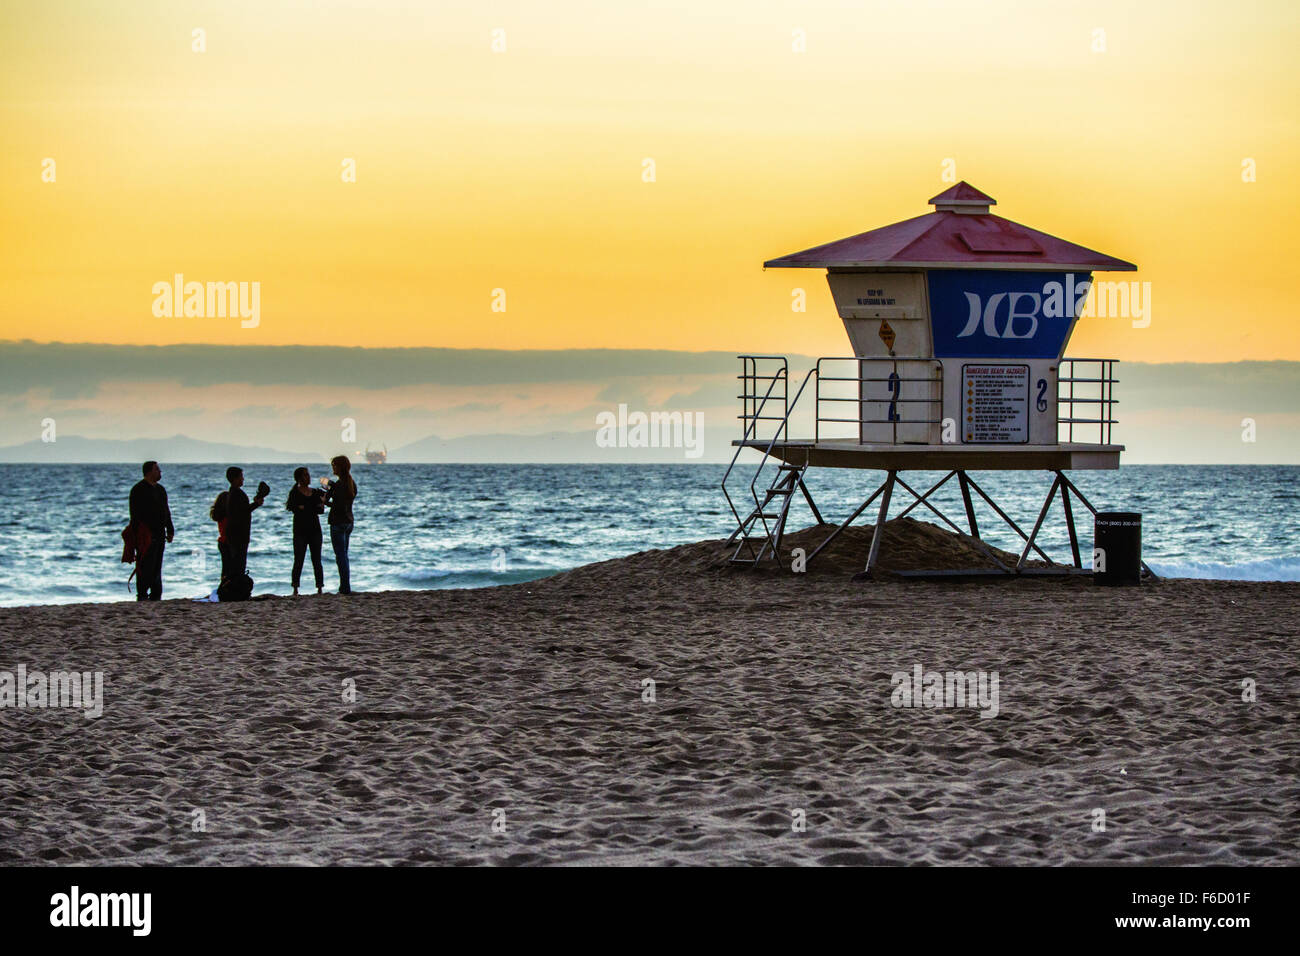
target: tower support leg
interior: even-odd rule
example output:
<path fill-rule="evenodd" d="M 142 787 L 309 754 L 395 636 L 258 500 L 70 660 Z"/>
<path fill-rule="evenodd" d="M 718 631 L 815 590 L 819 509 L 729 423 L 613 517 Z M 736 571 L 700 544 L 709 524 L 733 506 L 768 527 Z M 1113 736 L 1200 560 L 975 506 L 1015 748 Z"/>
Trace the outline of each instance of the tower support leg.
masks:
<path fill-rule="evenodd" d="M 978 527 L 969 488 L 969 479 L 964 471 L 957 471 L 960 488 L 969 526 L 971 537 L 978 539 L 979 535 Z"/>
<path fill-rule="evenodd" d="M 901 518 L 918 504 L 923 504 L 957 533 L 961 534 L 960 528 L 940 510 L 926 500 L 933 489 L 920 496 L 902 477 L 895 477 L 896 484 L 909 493 L 916 501 L 897 517 Z"/>
<path fill-rule="evenodd" d="M 1022 569 L 1030 551 L 1034 546 L 1036 537 L 1042 526 L 1061 481 L 1061 476 L 1058 471 L 1054 477 L 1052 485 L 1045 499 L 1037 520 L 1029 536 L 1016 566 L 1017 571 Z"/>
<path fill-rule="evenodd" d="M 1022 572 L 1031 554 L 1036 554 L 1050 566 L 1064 570 L 1037 542 L 1059 489 L 1074 569 L 1083 569 L 1079 535 L 1074 516 L 1074 503 L 1077 498 L 1095 516 L 1097 511 L 1062 470 L 1053 470 L 1053 480 L 1030 532 L 1026 533 L 964 470 L 951 470 L 923 494 L 919 494 L 894 470 L 888 470 L 882 484 L 841 524 L 808 555 L 809 563 L 879 498 L 877 518 L 863 576 L 868 576 L 877 566 L 895 486 L 899 486 L 914 499 L 897 517 L 902 517 L 923 504 L 960 535 L 967 537 L 955 523 L 928 499 L 955 475 L 958 479 L 970 532 L 969 540 L 984 553 L 996 567 L 1010 574 Z M 1023 538 L 1024 546 L 1013 566 L 1003 563 L 982 540 L 974 508 L 972 491 L 979 495 L 1005 524 Z M 1142 566 L 1147 575 L 1156 576 L 1144 562 Z"/>
<path fill-rule="evenodd" d="M 867 499 L 839 526 L 808 555 L 807 562 L 809 563 L 857 518 L 885 489 L 885 484 L 883 484 Z"/>
<path fill-rule="evenodd" d="M 951 479 L 956 472 L 952 470 L 922 495 L 917 495 L 916 491 L 900 477 L 896 478 L 897 483 L 916 499 L 899 514 L 898 518 L 904 517 L 919 505 L 924 505 L 956 531 L 960 534 L 960 529 L 945 515 L 928 500 L 930 496 Z"/>
<path fill-rule="evenodd" d="M 1065 518 L 1071 547 L 1074 566 L 1078 568 L 1082 568 L 1080 552 L 1068 489 L 1068 484 L 1062 472 L 1058 471 L 1057 475 Z"/>
<path fill-rule="evenodd" d="M 798 483 L 800 489 L 818 525 L 825 524 L 824 519 L 814 503 L 813 499 L 801 477 L 800 476 Z"/>
<path fill-rule="evenodd" d="M 970 487 L 974 489 L 1006 524 L 1010 527 L 1024 540 L 1029 541 L 1028 547 L 1032 547 L 1049 565 L 1056 564 L 1044 551 L 1031 541 L 1028 536 L 991 498 L 973 479 L 967 476 L 967 481 Z"/>
<path fill-rule="evenodd" d="M 890 470 L 883 488 L 883 495 L 876 526 L 874 531 L 865 571 L 870 573 L 875 564 L 880 548 L 883 530 L 888 514 L 888 509 L 893 488 L 896 478 L 896 470 Z"/>

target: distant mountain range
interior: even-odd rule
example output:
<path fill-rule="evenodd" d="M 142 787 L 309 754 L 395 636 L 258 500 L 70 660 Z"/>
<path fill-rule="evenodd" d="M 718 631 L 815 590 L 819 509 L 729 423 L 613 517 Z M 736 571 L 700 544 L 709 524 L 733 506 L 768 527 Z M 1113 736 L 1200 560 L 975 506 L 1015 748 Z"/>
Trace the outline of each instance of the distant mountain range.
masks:
<path fill-rule="evenodd" d="M 687 459 L 681 448 L 597 448 L 594 439 L 594 430 L 553 432 L 535 435 L 489 434 L 444 438 L 434 435 L 389 451 L 389 461 L 394 464 L 409 463 L 693 463 L 711 459 Z M 0 447 L 0 463 L 135 463 L 154 458 L 164 463 L 258 463 L 311 464 L 326 461 L 328 456 L 318 452 L 295 452 L 262 446 L 209 442 L 178 434 L 169 438 L 120 440 L 94 439 L 78 436 L 60 436 L 56 442 L 46 443 L 37 440 Z"/>
<path fill-rule="evenodd" d="M 682 448 L 604 448 L 596 446 L 594 429 L 569 432 L 556 431 L 534 435 L 504 434 L 480 434 L 447 439 L 436 436 L 430 436 L 392 451 L 389 458 L 392 463 L 408 462 L 521 463 L 695 463 L 711 461 L 708 457 L 692 459 L 686 457 Z"/>
<path fill-rule="evenodd" d="M 118 440 L 88 438 L 81 436 L 63 436 L 50 443 L 35 440 L 8 446 L 0 446 L 0 463 L 102 463 L 141 462 L 151 459 L 175 463 L 250 462 L 280 463 L 321 462 L 325 457 L 317 453 L 297 453 L 261 446 L 250 446 L 205 441 L 178 434 L 169 438 Z"/>

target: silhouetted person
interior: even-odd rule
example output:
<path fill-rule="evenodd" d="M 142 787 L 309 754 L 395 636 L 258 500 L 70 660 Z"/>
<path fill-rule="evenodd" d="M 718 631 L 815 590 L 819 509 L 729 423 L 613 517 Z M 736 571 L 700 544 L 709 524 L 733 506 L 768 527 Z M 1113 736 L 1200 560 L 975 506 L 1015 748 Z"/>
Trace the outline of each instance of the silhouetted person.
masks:
<path fill-rule="evenodd" d="M 351 594 L 350 569 L 348 552 L 350 536 L 354 527 L 353 502 L 357 493 L 357 486 L 350 473 L 351 462 L 344 454 L 331 459 L 331 467 L 337 480 L 328 485 L 325 500 L 330 508 L 329 523 L 332 547 L 335 555 L 340 581 L 339 594 Z"/>
<path fill-rule="evenodd" d="M 226 501 L 225 538 L 225 551 L 223 555 L 222 579 L 239 580 L 246 572 L 247 557 L 251 536 L 251 513 L 263 504 L 266 494 L 260 490 L 251 503 L 242 488 L 244 477 L 242 469 L 234 466 L 227 469 L 226 476 L 230 484 Z"/>
<path fill-rule="evenodd" d="M 294 472 L 295 484 L 289 492 L 286 508 L 293 513 L 293 549 L 294 557 L 291 580 L 294 595 L 298 595 L 302 568 L 306 552 L 310 548 L 317 593 L 323 592 L 322 537 L 319 516 L 325 511 L 324 492 L 311 487 L 309 470 L 305 467 L 299 467 Z"/>
<path fill-rule="evenodd" d="M 132 487 L 129 497 L 130 522 L 137 541 L 143 541 L 139 536 L 139 527 L 148 528 L 148 546 L 143 548 L 137 546 L 136 555 L 137 601 L 160 600 L 162 593 L 162 567 L 165 542 L 173 541 L 174 531 L 166 491 L 160 483 L 161 471 L 157 461 L 145 461 L 142 466 L 143 478 Z"/>
<path fill-rule="evenodd" d="M 229 496 L 229 491 L 223 491 L 219 493 L 209 511 L 210 518 L 218 524 L 218 549 L 221 560 L 221 580 L 225 579 L 229 562 L 226 542 L 227 505 Z"/>

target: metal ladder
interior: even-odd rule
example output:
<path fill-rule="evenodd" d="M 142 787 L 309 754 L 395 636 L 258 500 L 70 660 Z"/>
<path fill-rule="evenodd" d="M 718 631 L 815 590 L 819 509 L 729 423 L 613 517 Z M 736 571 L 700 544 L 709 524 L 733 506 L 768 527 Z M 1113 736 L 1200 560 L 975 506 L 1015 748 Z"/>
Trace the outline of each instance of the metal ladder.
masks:
<path fill-rule="evenodd" d="M 808 465 L 781 464 L 761 501 L 732 534 L 727 543 L 739 540 L 730 563 L 756 566 L 769 554 L 780 564 L 781 560 L 779 550 L 792 500 L 796 491 L 802 491 L 811 506 L 811 501 L 802 479 Z M 766 510 L 776 499 L 780 502 L 778 510 L 772 513 Z M 761 541 L 756 552 L 754 548 L 755 541 Z M 768 520 L 775 522 L 769 526 Z"/>
<path fill-rule="evenodd" d="M 727 490 L 727 480 L 736 466 L 743 447 L 738 447 L 722 482 L 722 489 L 737 525 L 724 546 L 738 542 L 729 563 L 756 567 L 768 557 L 783 567 L 779 550 L 790 508 L 796 490 L 801 491 L 818 523 L 822 523 L 822 518 L 802 478 L 808 467 L 807 459 L 801 464 L 781 463 L 760 499 L 758 482 L 768 461 L 776 461 L 772 453 L 777 442 L 788 433 L 790 411 L 817 370 L 810 370 L 792 401 L 787 400 L 788 367 L 783 356 L 741 356 L 744 363 L 741 376 L 744 407 L 740 417 L 744 423 L 746 441 L 757 438 L 759 424 L 768 420 L 776 423 L 773 433 L 762 450 L 762 457 L 750 483 L 749 495 L 755 504 L 752 510 L 743 520 Z M 781 362 L 775 374 L 768 376 L 758 375 L 758 362 L 764 360 Z M 769 401 L 777 407 L 767 415 Z M 760 382 L 768 382 L 765 391 L 760 392 Z M 767 510 L 779 501 L 775 511 Z"/>

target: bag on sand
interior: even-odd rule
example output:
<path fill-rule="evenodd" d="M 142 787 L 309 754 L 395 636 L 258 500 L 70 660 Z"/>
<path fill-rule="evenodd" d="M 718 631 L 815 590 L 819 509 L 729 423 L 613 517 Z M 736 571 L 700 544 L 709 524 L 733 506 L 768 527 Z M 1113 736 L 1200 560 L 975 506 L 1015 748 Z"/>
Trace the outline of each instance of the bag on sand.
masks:
<path fill-rule="evenodd" d="M 220 602 L 246 601 L 250 598 L 254 585 L 253 579 L 245 573 L 242 578 L 230 579 L 223 579 L 217 590 L 217 597 Z"/>
<path fill-rule="evenodd" d="M 147 555 L 150 549 L 152 541 L 152 534 L 148 526 L 140 522 L 133 522 L 124 529 L 121 535 L 124 545 L 121 563 L 136 563 L 137 557 Z"/>

